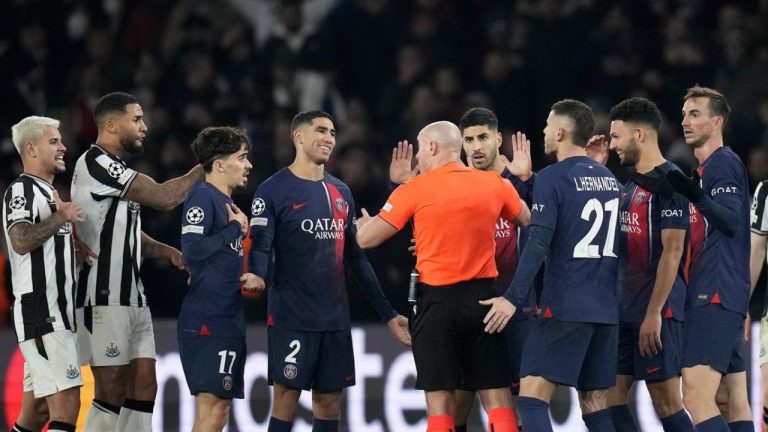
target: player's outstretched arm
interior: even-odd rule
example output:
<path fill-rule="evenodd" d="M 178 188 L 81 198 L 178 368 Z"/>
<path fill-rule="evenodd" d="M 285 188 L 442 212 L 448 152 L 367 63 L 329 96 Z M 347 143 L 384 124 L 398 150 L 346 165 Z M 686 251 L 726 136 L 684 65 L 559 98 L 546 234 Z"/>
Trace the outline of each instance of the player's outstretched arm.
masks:
<path fill-rule="evenodd" d="M 125 198 L 153 208 L 159 210 L 171 210 L 183 202 L 192 186 L 198 181 L 204 179 L 204 172 L 201 165 L 197 165 L 185 175 L 172 179 L 160 184 L 150 177 L 139 172 L 129 187 Z"/>
<path fill-rule="evenodd" d="M 502 331 L 516 311 L 516 304 L 521 304 L 529 297 L 531 287 L 540 267 L 549 252 L 549 248 L 554 230 L 533 224 L 530 229 L 529 238 L 510 286 L 502 297 L 496 297 L 488 300 L 480 301 L 480 304 L 491 306 L 483 321 L 486 325 L 485 332 L 492 333 Z"/>
<path fill-rule="evenodd" d="M 74 202 L 65 202 L 60 199 L 57 192 L 53 191 L 53 197 L 57 211 L 47 218 L 38 223 L 17 223 L 10 228 L 9 235 L 11 246 L 17 254 L 24 255 L 38 248 L 53 235 L 54 235 L 65 222 L 77 222 L 82 220 L 81 214 L 82 212 L 81 208 Z"/>
<path fill-rule="evenodd" d="M 726 194 L 720 194 L 714 199 L 708 196 L 701 188 L 697 173 L 692 177 L 688 177 L 680 171 L 672 170 L 666 174 L 666 178 L 671 187 L 676 191 L 687 198 L 697 209 L 704 216 L 720 231 L 724 234 L 730 237 L 734 236 L 738 231 L 739 217 L 739 203 L 735 200 L 724 198 Z M 716 200 L 719 195 L 721 197 L 717 202 Z"/>
<path fill-rule="evenodd" d="M 181 252 L 177 249 L 171 246 L 158 241 L 152 238 L 142 231 L 141 236 L 143 255 L 149 258 L 166 258 L 176 267 L 181 270 L 187 270 L 188 268 L 187 264 Z"/>

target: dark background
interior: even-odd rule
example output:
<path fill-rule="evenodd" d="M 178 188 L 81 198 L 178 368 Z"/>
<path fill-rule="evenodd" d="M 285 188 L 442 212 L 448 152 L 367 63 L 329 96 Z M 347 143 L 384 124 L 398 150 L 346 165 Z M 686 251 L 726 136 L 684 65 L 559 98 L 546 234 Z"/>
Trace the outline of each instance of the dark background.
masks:
<path fill-rule="evenodd" d="M 348 183 L 360 208 L 376 211 L 388 195 L 386 176 L 392 147 L 401 139 L 414 140 L 419 129 L 435 119 L 457 121 L 465 110 L 476 105 L 494 109 L 499 117 L 507 148 L 510 133 L 520 129 L 531 137 L 535 169 L 545 166 L 541 131 L 551 104 L 563 98 L 576 98 L 591 104 L 598 117 L 598 133 L 608 133 L 607 110 L 627 96 L 646 96 L 657 103 L 665 116 L 660 139 L 665 155 L 687 169 L 696 164 L 680 133 L 682 95 L 696 83 L 720 89 L 729 99 L 734 112 L 726 131 L 726 141 L 746 162 L 752 187 L 768 173 L 768 0 L 722 1 L 643 0 L 633 1 L 569 0 L 494 1 L 490 0 L 231 0 L 225 1 L 173 0 L 2 0 L 0 18 L 0 191 L 21 171 L 20 160 L 10 140 L 10 126 L 29 114 L 60 118 L 69 169 L 97 135 L 90 111 L 98 98 L 111 91 L 128 91 L 140 99 L 149 129 L 145 154 L 128 163 L 159 181 L 185 173 L 195 162 L 188 147 L 199 130 L 208 125 L 234 125 L 247 129 L 253 144 L 251 176 L 248 189 L 234 196 L 240 208 L 249 208 L 253 191 L 260 182 L 292 161 L 294 153 L 289 134 L 290 119 L 299 110 L 322 108 L 335 116 L 339 142 L 327 169 Z M 409 236 L 407 232 L 369 254 L 385 290 L 401 313 L 406 311 L 407 278 L 414 260 L 406 252 Z M 185 277 L 164 263 L 147 260 L 143 266 L 143 278 L 155 317 L 176 317 L 186 288 Z M 152 237 L 178 247 L 180 212 L 156 212 L 144 207 L 143 228 Z M 377 319 L 354 282 L 350 287 L 353 319 L 360 321 Z M 264 322 L 264 302 L 249 301 L 248 320 Z M 69 175 L 57 177 L 57 188 L 67 197 Z M 7 268 L 5 288 L 0 287 L 0 303 L 8 302 Z M 626 175 L 611 157 L 609 164 L 622 178 Z M 5 261 L 0 247 L 0 266 Z"/>

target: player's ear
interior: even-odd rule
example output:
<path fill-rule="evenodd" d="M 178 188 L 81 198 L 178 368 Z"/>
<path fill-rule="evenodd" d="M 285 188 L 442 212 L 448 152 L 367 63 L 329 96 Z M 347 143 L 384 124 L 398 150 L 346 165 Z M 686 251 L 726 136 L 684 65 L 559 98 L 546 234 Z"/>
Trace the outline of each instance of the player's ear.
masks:
<path fill-rule="evenodd" d="M 303 144 L 303 133 L 301 132 L 301 128 L 296 128 L 298 129 L 294 130 L 292 135 L 294 144 L 298 145 Z"/>
<path fill-rule="evenodd" d="M 104 122 L 106 130 L 111 133 L 117 133 L 118 131 L 118 123 L 117 119 L 113 116 L 109 116 Z"/>
<path fill-rule="evenodd" d="M 28 157 L 36 157 L 36 147 L 33 141 L 31 140 L 27 140 L 22 146 L 22 153 L 26 153 Z"/>
<path fill-rule="evenodd" d="M 634 134 L 635 138 L 638 142 L 643 142 L 648 132 L 644 129 L 639 127 L 634 130 Z"/>
<path fill-rule="evenodd" d="M 722 116 L 712 116 L 712 118 L 713 126 L 718 127 L 716 128 L 722 129 L 724 124 L 724 117 Z"/>
<path fill-rule="evenodd" d="M 563 141 L 566 135 L 566 130 L 563 128 L 561 127 L 557 129 L 556 136 L 556 140 L 558 141 Z"/>

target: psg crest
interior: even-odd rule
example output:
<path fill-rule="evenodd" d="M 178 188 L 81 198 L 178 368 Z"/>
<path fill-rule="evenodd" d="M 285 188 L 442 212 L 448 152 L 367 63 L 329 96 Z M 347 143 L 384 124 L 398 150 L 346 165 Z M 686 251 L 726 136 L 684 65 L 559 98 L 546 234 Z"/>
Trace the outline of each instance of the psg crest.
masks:
<path fill-rule="evenodd" d="M 335 203 L 338 210 L 339 211 L 343 211 L 344 207 L 344 201 L 343 199 L 339 197 L 340 198 L 336 198 Z"/>
<path fill-rule="evenodd" d="M 223 379 L 222 384 L 223 388 L 227 391 L 231 390 L 233 384 L 233 380 L 231 376 L 230 375 L 226 375 Z"/>
<path fill-rule="evenodd" d="M 292 364 L 288 364 L 284 367 L 283 372 L 284 376 L 288 379 L 292 379 L 296 378 L 297 374 L 297 369 L 295 365 Z"/>
<path fill-rule="evenodd" d="M 639 191 L 635 196 L 635 203 L 638 205 L 642 204 L 646 199 L 646 193 L 643 191 Z"/>

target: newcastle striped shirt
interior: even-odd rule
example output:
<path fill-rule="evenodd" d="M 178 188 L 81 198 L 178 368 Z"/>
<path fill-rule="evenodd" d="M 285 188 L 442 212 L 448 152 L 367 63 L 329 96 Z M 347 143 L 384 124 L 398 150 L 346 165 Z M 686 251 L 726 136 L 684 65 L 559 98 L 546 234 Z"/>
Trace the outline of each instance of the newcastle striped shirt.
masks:
<path fill-rule="evenodd" d="M 137 173 L 122 160 L 94 143 L 77 161 L 72 181 L 72 199 L 83 208 L 83 221 L 76 223 L 77 237 L 98 256 L 90 267 L 86 267 L 79 276 L 76 303 L 76 307 L 112 305 L 144 307 L 146 303 L 143 286 L 139 277 L 141 258 L 141 233 L 140 204 L 124 198 Z"/>
<path fill-rule="evenodd" d="M 41 178 L 27 174 L 22 174 L 6 190 L 3 201 L 3 226 L 11 268 L 13 291 L 14 296 L 13 317 L 17 337 L 19 342 L 62 330 L 75 331 L 73 298 L 75 289 L 75 263 L 71 223 L 65 222 L 57 231 L 40 246 L 30 252 L 23 255 L 17 254 L 11 245 L 8 231 L 15 225 L 24 223 L 37 224 L 51 216 L 57 210 L 53 198 L 53 186 Z"/>

